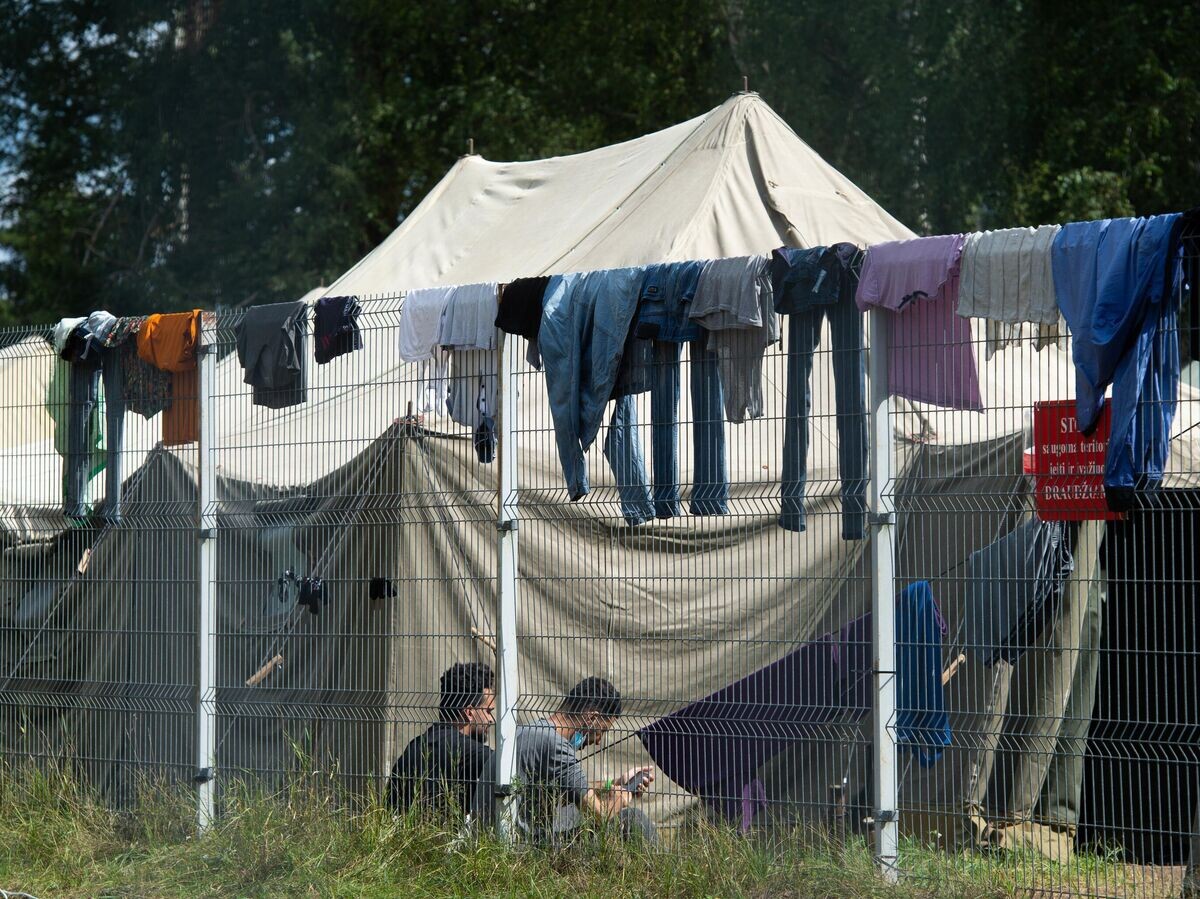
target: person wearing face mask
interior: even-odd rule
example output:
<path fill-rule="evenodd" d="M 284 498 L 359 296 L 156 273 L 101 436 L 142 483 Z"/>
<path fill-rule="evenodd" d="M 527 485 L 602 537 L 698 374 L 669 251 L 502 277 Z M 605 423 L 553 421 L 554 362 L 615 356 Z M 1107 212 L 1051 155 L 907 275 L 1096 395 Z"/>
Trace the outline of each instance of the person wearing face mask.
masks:
<path fill-rule="evenodd" d="M 389 781 L 389 803 L 396 814 L 404 814 L 417 803 L 422 813 L 440 818 L 466 813 L 473 788 L 494 751 L 485 743 L 494 724 L 494 673 L 486 664 L 474 663 L 456 663 L 440 677 L 439 721 L 409 743 L 393 767 Z"/>
<path fill-rule="evenodd" d="M 515 741 L 514 816 L 518 835 L 531 842 L 558 845 L 570 842 L 584 830 L 588 819 L 597 822 L 616 822 L 625 838 L 654 844 L 657 839 L 656 829 L 644 812 L 631 806 L 632 799 L 645 795 L 656 776 L 652 766 L 634 767 L 618 778 L 589 783 L 577 753 L 588 746 L 602 747 L 606 735 L 621 715 L 621 697 L 614 685 L 602 678 L 589 676 L 568 692 L 554 713 L 517 728 Z M 494 822 L 495 757 L 485 767 L 473 797 L 472 810 L 477 826 L 488 827 Z"/>

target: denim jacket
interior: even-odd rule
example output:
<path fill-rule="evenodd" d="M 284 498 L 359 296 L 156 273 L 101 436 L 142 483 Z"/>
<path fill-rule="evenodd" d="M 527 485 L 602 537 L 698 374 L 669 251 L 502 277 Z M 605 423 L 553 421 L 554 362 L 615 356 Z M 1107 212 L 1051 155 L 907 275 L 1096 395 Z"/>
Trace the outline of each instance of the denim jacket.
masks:
<path fill-rule="evenodd" d="M 584 454 L 595 440 L 614 386 L 638 299 L 645 269 L 640 267 L 553 276 L 546 290 L 539 339 L 557 445 L 571 499 L 575 501 L 588 493 L 589 487 Z"/>

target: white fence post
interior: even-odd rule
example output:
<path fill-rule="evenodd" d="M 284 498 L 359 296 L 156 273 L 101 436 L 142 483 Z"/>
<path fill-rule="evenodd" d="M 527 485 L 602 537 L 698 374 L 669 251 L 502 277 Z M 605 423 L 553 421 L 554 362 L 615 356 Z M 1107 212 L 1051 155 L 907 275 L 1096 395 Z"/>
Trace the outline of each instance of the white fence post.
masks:
<path fill-rule="evenodd" d="M 202 314 L 198 346 L 198 387 L 199 429 L 198 452 L 198 587 L 196 707 L 196 745 L 197 829 L 202 833 L 212 824 L 214 816 L 214 783 L 216 759 L 216 688 L 215 681 L 216 659 L 216 616 L 215 593 L 216 557 L 216 521 L 213 509 L 215 478 L 213 453 L 215 409 L 213 403 L 215 370 L 214 321 Z"/>
<path fill-rule="evenodd" d="M 516 427 L 518 397 L 513 338 L 500 332 L 498 359 L 498 436 L 497 461 L 499 469 L 498 516 L 498 598 L 496 720 L 497 757 L 496 780 L 497 809 L 496 820 L 500 838 L 507 841 L 512 835 L 512 802 L 510 796 L 515 766 L 516 711 L 519 698 L 519 676 L 517 634 L 517 590 L 518 556 L 517 511 L 517 456 Z"/>
<path fill-rule="evenodd" d="M 894 550 L 896 514 L 889 494 L 893 474 L 893 445 L 888 364 L 890 334 L 888 312 L 872 308 L 870 315 L 869 379 L 870 455 L 868 497 L 871 527 L 872 617 L 874 661 L 873 730 L 876 854 L 881 873 L 889 883 L 898 881 L 898 817 L 897 752 L 895 738 L 896 699 Z"/>

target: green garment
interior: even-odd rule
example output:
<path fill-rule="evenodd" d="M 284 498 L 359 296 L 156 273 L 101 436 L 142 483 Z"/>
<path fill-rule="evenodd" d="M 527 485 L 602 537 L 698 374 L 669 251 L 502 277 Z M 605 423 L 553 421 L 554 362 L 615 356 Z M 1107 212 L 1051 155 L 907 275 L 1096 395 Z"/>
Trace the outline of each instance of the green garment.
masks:
<path fill-rule="evenodd" d="M 63 494 L 66 495 L 66 461 L 69 443 L 70 399 L 70 383 L 71 371 L 70 364 L 60 359 L 55 359 L 46 397 L 46 409 L 54 423 L 54 449 L 64 459 L 63 482 Z M 88 477 L 89 481 L 104 470 L 106 463 L 105 440 L 102 422 L 104 421 L 104 395 L 102 385 L 98 392 L 98 400 L 93 408 L 87 424 L 92 446 L 91 464 Z"/>

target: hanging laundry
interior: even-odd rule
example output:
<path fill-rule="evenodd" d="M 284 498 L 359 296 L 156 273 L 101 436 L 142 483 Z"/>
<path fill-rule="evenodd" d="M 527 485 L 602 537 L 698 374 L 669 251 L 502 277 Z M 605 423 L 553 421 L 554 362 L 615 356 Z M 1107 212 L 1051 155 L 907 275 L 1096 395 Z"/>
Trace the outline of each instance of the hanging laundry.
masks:
<path fill-rule="evenodd" d="M 436 348 L 432 357 L 418 363 L 417 383 L 418 407 L 421 413 L 442 413 L 446 410 L 449 399 L 449 367 L 451 351 L 440 348 Z"/>
<path fill-rule="evenodd" d="M 1038 325 L 1037 349 L 1041 349 L 1061 339 L 1060 316 L 1054 288 L 1050 250 L 1061 225 L 1047 225 L 1034 228 L 1016 228 L 967 234 L 962 254 L 958 314 L 963 317 L 984 319 L 987 357 L 1020 340 L 1022 322 Z"/>
<path fill-rule="evenodd" d="M 472 284 L 453 288 L 447 300 L 440 324 L 438 344 L 449 352 L 446 410 L 453 421 L 477 431 L 486 417 L 483 410 L 496 410 L 497 378 L 497 329 L 495 325 L 497 285 L 493 284 Z"/>
<path fill-rule="evenodd" d="M 858 280 L 852 265 L 859 252 L 853 244 L 840 243 L 828 248 L 799 249 L 781 248 L 772 254 L 771 271 L 776 312 L 788 315 L 787 386 L 784 432 L 780 527 L 797 532 L 806 530 L 804 503 L 809 440 L 810 378 L 823 320 L 830 322 L 841 489 L 843 539 L 863 539 L 866 525 L 867 439 L 862 315 L 853 301 Z"/>
<path fill-rule="evenodd" d="M 481 424 L 483 415 L 482 408 L 494 411 L 497 407 L 497 376 L 495 351 L 454 349 L 450 351 L 447 384 L 448 391 L 443 409 L 454 422 L 474 430 Z"/>
<path fill-rule="evenodd" d="M 613 394 L 615 402 L 605 442 L 605 454 L 615 474 L 623 514 L 628 524 L 637 525 L 653 517 L 667 519 L 681 514 L 678 460 L 678 415 L 681 343 L 672 341 L 644 340 L 631 337 L 626 344 L 626 352 Z M 724 461 L 724 417 L 715 355 L 709 366 L 697 362 L 692 369 L 693 442 L 695 449 L 694 474 L 691 508 L 692 514 L 723 514 L 727 511 L 728 481 Z M 650 391 L 653 486 L 647 480 L 634 394 Z M 702 348 L 695 342 L 692 355 Z"/>
<path fill-rule="evenodd" d="M 1200 207 L 1196 207 L 1182 214 L 1180 222 L 1182 262 L 1183 268 L 1181 278 L 1190 303 L 1189 308 L 1193 310 L 1200 308 Z M 1200 314 L 1191 314 L 1186 336 L 1180 338 L 1182 344 L 1186 339 L 1187 357 L 1191 359 L 1193 365 L 1200 365 L 1200 322 Z"/>
<path fill-rule="evenodd" d="M 926 581 L 917 581 L 905 587 L 898 598 L 895 623 L 897 679 L 896 739 L 900 746 L 911 748 L 922 768 L 929 768 L 940 759 L 944 748 L 952 743 L 950 722 L 945 707 L 942 677 L 942 640 L 948 629 L 935 601 L 930 584 Z"/>
<path fill-rule="evenodd" d="M 722 381 L 716 352 L 705 346 L 706 340 L 698 339 L 689 344 L 689 375 L 694 455 L 693 481 L 688 510 L 694 515 L 724 515 L 728 513 L 729 486 L 726 457 L 725 418 Z M 666 347 L 680 345 L 667 343 Z"/>
<path fill-rule="evenodd" d="M 446 302 L 440 322 L 437 343 L 443 347 L 463 349 L 495 350 L 497 343 L 497 330 L 495 324 L 497 312 L 497 285 L 492 283 L 459 286 L 453 288 Z"/>
<path fill-rule="evenodd" d="M 51 412 L 56 421 L 56 449 L 65 433 L 63 484 L 64 513 L 74 518 L 85 517 L 92 510 L 87 495 L 90 480 L 107 467 L 105 515 L 111 520 L 118 520 L 120 515 L 120 455 L 122 450 L 124 410 L 120 361 L 117 355 L 107 351 L 105 343 L 119 321 L 107 311 L 97 311 L 84 318 L 65 320 L 55 328 L 52 340 L 66 366 L 57 369 L 51 383 Z M 105 422 L 107 435 L 100 428 L 101 414 Z M 67 385 L 66 393 L 61 392 L 64 377 Z M 99 388 L 103 379 L 104 394 Z"/>
<path fill-rule="evenodd" d="M 616 399 L 607 429 L 603 452 L 613 471 L 617 485 L 622 514 L 628 525 L 636 526 L 654 517 L 655 508 L 647 482 L 644 456 L 637 424 L 636 403 L 632 395 L 625 395 Z"/>
<path fill-rule="evenodd" d="M 698 322 L 692 320 L 690 313 L 704 263 L 700 261 L 656 264 L 647 267 L 640 293 L 638 307 L 634 322 L 634 335 L 639 338 L 670 342 L 689 342 L 700 337 L 702 332 Z"/>
<path fill-rule="evenodd" d="M 362 335 L 358 323 L 361 307 L 356 296 L 339 296 L 319 298 L 314 307 L 314 357 L 317 364 L 326 364 L 336 357 L 361 349 L 363 345 Z"/>
<path fill-rule="evenodd" d="M 106 311 L 97 311 L 90 314 L 84 324 L 75 333 L 81 336 L 80 361 L 86 365 L 93 365 L 99 360 L 104 391 L 103 405 L 106 430 L 105 441 L 107 447 L 105 465 L 106 473 L 105 502 L 102 508 L 103 517 L 113 523 L 121 521 L 122 461 L 124 429 L 125 402 L 123 358 L 120 352 L 112 349 L 112 343 L 121 329 L 119 320 Z"/>
<path fill-rule="evenodd" d="M 166 409 L 171 404 L 171 375 L 146 362 L 138 354 L 136 337 L 145 320 L 144 316 L 119 318 L 104 340 L 105 347 L 118 354 L 122 373 L 122 392 L 125 408 L 147 418 L 151 418 Z"/>
<path fill-rule="evenodd" d="M 545 368 L 548 393 L 558 449 L 571 500 L 578 500 L 590 491 L 584 454 L 591 447 L 601 426 L 604 410 L 612 394 L 644 271 L 641 267 L 553 276 L 547 288 L 539 343 Z"/>
<path fill-rule="evenodd" d="M 66 357 L 67 343 L 72 333 L 86 321 L 86 317 L 63 318 L 53 326 L 51 333 L 50 342 L 56 354 L 65 361 Z"/>
<path fill-rule="evenodd" d="M 550 279 L 549 275 L 517 279 L 505 285 L 502 291 L 494 325 L 504 332 L 521 336 L 531 343 L 536 343 L 542 320 L 544 298 Z"/>
<path fill-rule="evenodd" d="M 502 331 L 524 337 L 528 344 L 526 359 L 532 368 L 542 368 L 538 343 L 538 334 L 540 330 L 545 292 L 550 280 L 549 276 L 516 279 L 503 287 L 495 324 Z"/>
<path fill-rule="evenodd" d="M 421 362 L 432 358 L 438 346 L 442 316 L 453 287 L 440 287 L 410 291 L 406 294 L 401 310 L 399 329 L 399 351 L 401 359 L 406 362 Z"/>
<path fill-rule="evenodd" d="M 778 322 L 773 303 L 768 256 L 750 256 L 706 261 L 703 266 L 688 315 L 708 332 L 706 338 L 708 348 L 717 354 L 727 421 L 739 423 L 761 417 L 765 414 L 762 390 L 762 362 L 766 347 L 778 339 Z"/>
<path fill-rule="evenodd" d="M 957 315 L 960 258 L 965 236 L 958 234 L 889 242 L 870 246 L 865 257 L 855 301 L 861 311 L 877 307 L 893 313 L 888 344 L 890 394 L 923 403 L 968 411 L 983 411 L 969 320 Z"/>
<path fill-rule="evenodd" d="M 1180 367 L 1177 330 L 1180 214 L 1065 224 L 1055 241 L 1052 252 L 1054 282 L 1060 306 L 1071 332 L 1076 376 L 1077 425 L 1084 434 L 1090 434 L 1099 420 L 1107 387 L 1112 386 L 1112 423 L 1106 458 L 1104 482 L 1109 509 L 1124 511 L 1133 507 L 1138 490 L 1153 489 L 1161 482 L 1169 450 L 1169 435 L 1176 408 Z"/>
<path fill-rule="evenodd" d="M 59 359 L 54 362 L 44 405 L 54 424 L 53 448 L 63 458 L 62 489 L 64 515 L 74 518 L 86 517 L 91 509 L 87 494 L 88 483 L 106 466 L 105 442 L 101 425 L 100 368 L 98 361 L 74 363 Z M 79 323 L 62 333 L 61 340 L 64 350 L 68 334 L 84 321 L 79 319 Z"/>
<path fill-rule="evenodd" d="M 1062 522 L 1045 522 L 1034 516 L 992 544 L 971 554 L 968 564 L 969 590 L 964 618 L 967 647 L 988 667 L 1000 659 L 1014 664 L 1042 631 L 1045 625 L 1056 618 L 1065 583 L 1074 567 L 1067 534 Z"/>
<path fill-rule="evenodd" d="M 196 351 L 199 337 L 201 310 L 197 309 L 190 312 L 150 315 L 143 321 L 137 336 L 137 347 L 140 358 L 162 370 L 172 373 L 171 404 L 163 414 L 163 443 L 168 446 L 195 442 L 199 436 L 199 413 Z"/>
<path fill-rule="evenodd" d="M 238 358 L 244 370 L 243 382 L 252 386 L 252 401 L 254 405 L 275 409 L 285 408 L 304 403 L 307 397 L 306 378 L 306 326 L 308 307 L 303 301 L 291 302 L 250 307 L 236 329 L 236 345 Z"/>

